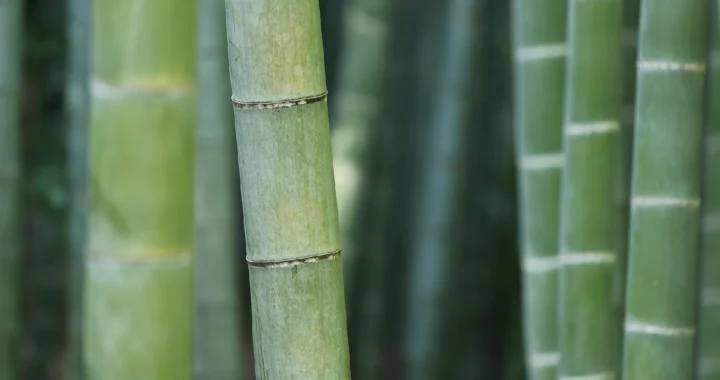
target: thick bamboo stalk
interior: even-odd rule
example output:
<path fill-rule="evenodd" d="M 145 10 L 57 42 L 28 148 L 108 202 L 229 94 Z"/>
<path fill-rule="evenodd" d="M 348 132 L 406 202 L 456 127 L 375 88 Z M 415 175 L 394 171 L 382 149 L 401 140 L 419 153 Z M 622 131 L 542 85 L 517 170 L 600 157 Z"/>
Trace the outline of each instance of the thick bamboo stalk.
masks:
<path fill-rule="evenodd" d="M 20 255 L 20 140 L 19 136 L 20 126 L 21 46 L 21 2 L 17 0 L 0 1 L 0 56 L 2 60 L 0 67 L 0 379 L 14 379 L 18 374 L 20 322 L 19 307 Z"/>
<path fill-rule="evenodd" d="M 698 380 L 720 380 L 720 186 L 720 109 L 716 106 L 720 100 L 720 21 L 717 2 L 712 2 L 712 10 L 709 60 L 709 71 L 707 75 L 706 124 L 704 155 L 704 168 L 702 222 L 702 237 L 701 241 L 702 265 L 700 296 L 698 347 L 696 375 Z"/>
<path fill-rule="evenodd" d="M 410 263 L 405 351 L 407 358 L 405 378 L 414 380 L 429 379 L 441 376 L 445 364 L 441 344 L 444 309 L 449 296 L 448 287 L 453 259 L 458 256 L 451 251 L 456 247 L 452 232 L 455 226 L 459 206 L 457 201 L 464 167 L 462 160 L 463 134 L 468 126 L 466 122 L 471 103 L 466 99 L 469 87 L 465 84 L 473 69 L 473 54 L 480 38 L 480 17 L 483 1 L 452 0 L 448 3 L 441 17 L 440 54 L 437 76 L 431 84 L 433 101 L 428 128 L 428 133 L 418 200 L 418 217 L 414 232 Z"/>
<path fill-rule="evenodd" d="M 328 119 L 319 8 L 317 0 L 226 0 L 226 10 L 232 92 L 235 115 L 251 294 L 256 377 L 266 379 L 349 379 L 350 373 L 338 221 Z"/>
<path fill-rule="evenodd" d="M 195 246 L 196 254 L 195 277 L 195 379 L 206 380 L 238 379 L 241 373 L 239 323 L 239 316 L 235 260 L 239 252 L 236 235 L 240 227 L 237 220 L 238 178 L 233 122 L 233 111 L 230 96 L 224 2 L 220 0 L 203 0 L 198 3 L 198 90 L 199 98 L 195 192 Z"/>
<path fill-rule="evenodd" d="M 73 0 L 68 2 L 67 16 L 68 38 L 68 79 L 66 90 L 68 133 L 68 175 L 70 194 L 68 229 L 69 240 L 69 285 L 69 334 L 68 353 L 65 365 L 67 380 L 83 380 L 82 349 L 82 320 L 84 265 L 84 252 L 86 233 L 86 208 L 87 136 L 89 101 L 88 85 L 89 55 L 89 44 L 90 0 Z"/>
<path fill-rule="evenodd" d="M 637 83 L 636 126 L 634 140 L 630 238 L 624 348 L 623 378 L 627 380 L 690 380 L 693 374 L 697 276 L 702 137 L 706 51 L 706 22 L 707 2 L 703 0 L 674 1 L 670 0 L 642 1 L 640 22 Z"/>
<path fill-rule="evenodd" d="M 565 31 L 567 8 L 567 0 L 515 0 L 512 5 L 512 20 L 514 29 L 516 150 L 519 176 L 520 198 L 520 221 L 521 241 L 525 354 L 528 377 L 534 380 L 555 379 L 560 356 L 557 337 L 557 304 L 558 268 L 557 264 L 560 207 L 560 192 L 562 168 L 564 163 L 562 139 L 565 62 L 567 49 Z"/>
<path fill-rule="evenodd" d="M 193 182 L 195 128 L 196 22 L 194 0 L 93 0 L 90 148 L 89 227 L 86 260 L 86 281 L 84 325 L 84 354 L 88 379 L 191 379 L 192 369 Z"/>
<path fill-rule="evenodd" d="M 595 379 L 615 379 L 618 375 L 617 336 L 622 329 L 613 307 L 613 293 L 618 255 L 615 225 L 618 221 L 616 205 L 616 190 L 620 175 L 619 164 L 621 84 L 621 57 L 622 3 L 616 0 L 570 1 L 568 11 L 568 54 L 566 74 L 564 145 L 565 160 L 562 182 L 559 296 L 559 332 L 560 358 L 559 377 L 591 377 Z"/>

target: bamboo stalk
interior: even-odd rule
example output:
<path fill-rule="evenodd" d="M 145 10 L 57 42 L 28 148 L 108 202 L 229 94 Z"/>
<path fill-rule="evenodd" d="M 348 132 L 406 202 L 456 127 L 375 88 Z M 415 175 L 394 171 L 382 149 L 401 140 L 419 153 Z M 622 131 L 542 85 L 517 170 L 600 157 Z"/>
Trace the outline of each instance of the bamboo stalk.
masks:
<path fill-rule="evenodd" d="M 568 12 L 568 54 L 566 74 L 564 145 L 565 160 L 562 181 L 561 222 L 560 232 L 559 323 L 560 366 L 558 372 L 559 377 L 591 377 L 595 379 L 616 379 L 618 366 L 617 339 L 621 327 L 613 307 L 616 264 L 619 259 L 615 227 L 619 214 L 616 207 L 616 190 L 620 175 L 619 164 L 621 84 L 621 58 L 622 2 L 615 0 L 570 1 Z"/>
<path fill-rule="evenodd" d="M 235 107 L 235 120 L 250 279 L 256 376 L 265 379 L 350 379 L 350 373 L 338 221 L 328 119 L 319 8 L 317 0 L 226 0 L 226 10 L 232 96 Z"/>
<path fill-rule="evenodd" d="M 560 356 L 557 337 L 557 259 L 559 228 L 561 174 L 564 161 L 562 136 L 565 62 L 567 46 L 565 32 L 567 9 L 566 0 L 515 0 L 512 5 L 514 31 L 516 128 L 516 149 L 520 188 L 520 220 L 523 284 L 525 357 L 528 377 L 535 380 L 555 379 Z"/>
<path fill-rule="evenodd" d="M 20 127 L 21 47 L 21 21 L 22 13 L 20 0 L 0 1 L 0 55 L 2 59 L 0 66 L 0 262 L 0 378 L 13 379 L 18 376 L 19 364 L 20 325 L 19 294 L 20 270 L 20 141 L 19 133 Z"/>
<path fill-rule="evenodd" d="M 454 0 L 448 2 L 443 14 L 434 16 L 442 20 L 441 40 L 437 76 L 431 84 L 433 101 L 429 121 L 426 150 L 421 177 L 418 202 L 418 217 L 414 232 L 410 263 L 405 350 L 408 360 L 405 378 L 414 380 L 429 379 L 443 376 L 445 356 L 440 344 L 444 319 L 451 265 L 457 255 L 452 252 L 457 246 L 452 238 L 458 213 L 457 202 L 463 170 L 462 153 L 463 134 L 466 130 L 470 102 L 465 98 L 469 92 L 465 84 L 473 69 L 474 49 L 478 46 L 480 26 L 479 19 L 485 2 L 479 1 Z"/>
<path fill-rule="evenodd" d="M 641 2 L 638 62 L 636 128 L 634 140 L 630 239 L 625 329 L 623 378 L 627 380 L 649 379 L 658 380 L 671 379 L 676 380 L 691 379 L 693 375 L 697 277 L 702 137 L 706 51 L 706 0 L 682 1 L 658 0 Z"/>
<path fill-rule="evenodd" d="M 195 191 L 195 246 L 196 254 L 195 277 L 195 379 L 238 379 L 241 372 L 241 357 L 239 327 L 239 316 L 235 259 L 239 251 L 236 246 L 236 234 L 239 228 L 237 217 L 238 179 L 233 124 L 233 111 L 230 96 L 224 2 L 220 0 L 199 1 L 198 17 L 198 91 L 199 97 Z"/>
<path fill-rule="evenodd" d="M 84 378 L 82 359 L 82 320 L 84 265 L 84 250 L 86 234 L 85 205 L 87 170 L 87 139 L 89 96 L 87 89 L 89 64 L 89 42 L 90 0 L 73 0 L 68 2 L 68 39 L 69 43 L 68 66 L 68 81 L 66 89 L 66 104 L 68 115 L 68 174 L 70 193 L 70 200 L 68 225 L 70 266 L 69 273 L 69 334 L 68 353 L 65 366 L 67 380 L 80 380 Z"/>
<path fill-rule="evenodd" d="M 195 128 L 195 56 L 196 4 L 194 0 L 93 0 L 92 75 L 91 85 L 89 222 L 86 267 L 84 350 L 88 379 L 190 379 L 192 371 L 193 176 Z"/>
<path fill-rule="evenodd" d="M 715 106 L 720 99 L 720 25 L 717 13 L 719 9 L 717 2 L 712 2 L 712 10 L 709 60 L 710 70 L 707 75 L 706 124 L 704 155 L 704 170 L 702 222 L 701 254 L 702 266 L 700 296 L 698 348 L 696 375 L 698 380 L 716 380 L 720 379 L 720 323 L 720 264 L 720 185 L 720 109 Z"/>

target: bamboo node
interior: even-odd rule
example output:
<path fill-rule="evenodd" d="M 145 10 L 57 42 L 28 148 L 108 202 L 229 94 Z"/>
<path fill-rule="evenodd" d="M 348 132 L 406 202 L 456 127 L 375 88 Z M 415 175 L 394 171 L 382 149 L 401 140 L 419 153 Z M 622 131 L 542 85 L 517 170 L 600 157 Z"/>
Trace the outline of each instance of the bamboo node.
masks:
<path fill-rule="evenodd" d="M 557 255 L 552 255 L 554 256 L 540 257 L 526 256 L 522 262 L 522 269 L 527 273 L 543 273 L 553 271 L 559 269 L 559 261 Z"/>
<path fill-rule="evenodd" d="M 523 170 L 529 171 L 553 169 L 558 169 L 563 167 L 565 162 L 563 152 L 558 153 L 543 154 L 531 155 L 525 155 L 520 158 L 520 168 Z"/>
<path fill-rule="evenodd" d="M 532 353 L 530 356 L 528 366 L 537 369 L 542 368 L 553 367 L 558 365 L 560 361 L 560 353 L 556 351 L 551 352 L 546 352 Z"/>
<path fill-rule="evenodd" d="M 558 380 L 612 380 L 616 379 L 616 374 L 612 371 L 608 371 L 606 372 L 583 375 L 572 375 L 570 376 L 566 375 L 562 375 L 558 376 Z"/>
<path fill-rule="evenodd" d="M 629 333 L 633 333 L 651 335 L 655 335 L 669 337 L 693 337 L 695 333 L 695 329 L 691 327 L 680 327 L 668 326 L 645 323 L 644 322 L 628 320 L 625 324 L 625 331 Z"/>
<path fill-rule="evenodd" d="M 327 102 L 328 92 L 326 91 L 320 94 L 297 98 L 274 101 L 270 101 L 248 102 L 240 101 L 234 98 L 231 98 L 233 104 L 236 109 L 247 110 L 255 110 L 288 108 L 296 106 L 306 105 L 321 102 Z"/>
<path fill-rule="evenodd" d="M 550 59 L 559 58 L 563 58 L 567 56 L 567 44 L 564 42 L 560 43 L 546 44 L 531 46 L 527 46 L 518 48 L 515 53 L 516 59 L 519 61 L 532 61 Z"/>
<path fill-rule="evenodd" d="M 559 257 L 561 266 L 570 266 L 592 264 L 615 264 L 617 257 L 614 252 L 592 251 L 588 251 L 586 252 L 563 252 Z"/>
<path fill-rule="evenodd" d="M 604 120 L 606 121 L 601 121 L 577 123 L 569 123 L 565 129 L 565 134 L 568 136 L 580 136 L 613 133 L 618 133 L 620 130 L 620 123 L 616 120 Z"/>
<path fill-rule="evenodd" d="M 706 68 L 705 62 L 687 62 L 665 61 L 654 61 L 638 60 L 637 67 L 639 70 L 650 71 L 673 71 L 696 72 L 705 72 Z"/>
<path fill-rule="evenodd" d="M 638 207 L 675 207 L 698 208 L 701 202 L 699 198 L 685 198 L 675 197 L 653 196 L 633 196 L 631 200 L 633 208 Z"/>
<path fill-rule="evenodd" d="M 247 258 L 246 259 L 249 266 L 261 268 L 276 268 L 291 267 L 302 264 L 306 264 L 321 261 L 336 259 L 340 257 L 341 253 L 341 248 L 333 251 L 317 254 L 288 259 L 276 260 L 254 260 Z"/>

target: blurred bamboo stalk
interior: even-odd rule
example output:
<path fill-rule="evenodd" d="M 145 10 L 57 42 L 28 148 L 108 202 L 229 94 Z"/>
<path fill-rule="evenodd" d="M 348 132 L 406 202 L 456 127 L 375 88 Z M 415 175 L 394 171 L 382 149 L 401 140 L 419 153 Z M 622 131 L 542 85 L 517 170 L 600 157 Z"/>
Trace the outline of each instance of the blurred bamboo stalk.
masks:
<path fill-rule="evenodd" d="M 241 179 L 251 294 L 256 377 L 269 379 L 350 379 L 350 371 L 338 219 L 332 163 L 319 9 L 318 0 L 226 0 L 226 10 L 232 92 Z"/>
<path fill-rule="evenodd" d="M 88 378 L 93 379 L 189 379 L 192 374 L 193 187 L 196 111 L 196 0 L 94 0 L 92 19 L 92 74 L 91 85 L 89 223 L 86 263 L 84 338 L 84 352 Z"/>
<path fill-rule="evenodd" d="M 707 2 L 703 0 L 658 0 L 641 2 L 637 83 L 636 125 L 633 158 L 629 260 L 625 327 L 623 380 L 691 380 L 694 374 L 697 285 L 700 225 L 702 141 L 705 76 L 707 49 L 706 40 Z"/>
<path fill-rule="evenodd" d="M 238 286 L 235 261 L 239 253 L 236 236 L 241 227 L 238 222 L 238 177 L 228 65 L 228 49 L 225 22 L 225 9 L 223 0 L 198 0 L 198 116 L 195 179 L 195 265 L 194 286 L 195 292 L 194 367 L 195 379 L 211 380 L 238 379 L 242 370 L 239 327 Z"/>
<path fill-rule="evenodd" d="M 528 378 L 534 380 L 555 380 L 560 357 L 558 343 L 557 315 L 558 279 L 558 241 L 559 233 L 561 177 L 564 163 L 563 146 L 563 110 L 567 48 L 566 33 L 567 0 L 514 0 L 512 17 L 514 37 L 515 79 L 515 107 L 516 151 L 520 194 L 519 198 L 522 268 L 525 355 Z"/>
<path fill-rule="evenodd" d="M 616 202 L 616 191 L 620 173 L 620 150 L 621 60 L 622 2 L 613 0 L 570 1 L 568 11 L 568 53 L 566 75 L 564 143 L 564 169 L 562 179 L 560 246 L 559 309 L 559 338 L 560 358 L 559 377 L 591 377 L 595 379 L 610 380 L 618 377 L 618 336 L 621 326 L 613 308 L 616 266 L 619 259 L 615 226 L 618 221 Z"/>
<path fill-rule="evenodd" d="M 20 107 L 22 50 L 21 45 L 22 5 L 20 0 L 8 0 L 0 2 L 0 56 L 2 60 L 0 67 L 0 379 L 14 379 L 19 375 L 20 319 L 19 293 L 20 289 L 20 219 L 20 182 L 21 174 L 20 151 Z"/>

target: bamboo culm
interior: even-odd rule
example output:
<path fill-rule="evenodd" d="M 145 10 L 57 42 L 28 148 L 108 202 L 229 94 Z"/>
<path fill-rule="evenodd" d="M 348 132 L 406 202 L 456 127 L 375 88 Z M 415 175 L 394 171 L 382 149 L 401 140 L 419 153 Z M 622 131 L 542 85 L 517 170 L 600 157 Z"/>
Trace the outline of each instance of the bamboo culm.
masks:
<path fill-rule="evenodd" d="M 69 344 L 65 368 L 67 380 L 84 380 L 82 357 L 82 319 L 84 267 L 84 255 L 86 223 L 86 209 L 85 205 L 87 169 L 87 137 L 89 102 L 88 75 L 90 57 L 89 52 L 90 0 L 73 0 L 68 2 L 68 39 L 69 43 L 68 66 L 68 81 L 66 87 L 66 99 L 68 130 L 68 180 L 71 193 L 68 218 L 69 254 L 70 259 L 68 280 L 70 285 L 69 298 Z"/>
<path fill-rule="evenodd" d="M 0 66 L 0 378 L 13 379 L 18 376 L 20 339 L 20 307 L 19 302 L 20 280 L 20 175 L 21 171 L 20 158 L 20 117 L 21 65 L 21 2 L 17 0 L 0 1 L 0 55 L 2 59 Z"/>
<path fill-rule="evenodd" d="M 453 0 L 448 3 L 443 18 L 441 35 L 442 43 L 437 75 L 433 84 L 433 101 L 427 140 L 427 152 L 424 157 L 418 201 L 418 216 L 413 238 L 409 268 L 408 303 L 405 348 L 408 362 L 406 368 L 405 378 L 414 380 L 429 379 L 441 376 L 445 359 L 440 345 L 443 323 L 443 303 L 447 298 L 449 277 L 452 260 L 458 256 L 451 251 L 455 248 L 452 232 L 458 215 L 456 201 L 463 176 L 462 145 L 470 103 L 466 98 L 468 88 L 464 84 L 473 69 L 473 54 L 480 38 L 479 20 L 483 4 L 482 0 Z"/>
<path fill-rule="evenodd" d="M 641 8 L 637 70 L 637 94 L 633 156 L 630 234 L 623 367 L 623 380 L 691 380 L 694 372 L 694 347 L 698 256 L 699 250 L 700 196 L 703 118 L 706 57 L 707 2 L 703 0 L 674 1 L 670 0 L 642 1 Z"/>
<path fill-rule="evenodd" d="M 523 316 L 526 364 L 528 378 L 533 380 L 556 379 L 557 367 L 560 358 L 557 335 L 558 240 L 559 232 L 561 174 L 564 162 L 563 151 L 563 113 L 565 64 L 567 49 L 565 32 L 567 5 L 565 0 L 515 0 L 512 5 L 512 21 L 514 29 L 516 129 L 516 147 L 520 189 L 520 220 L 523 284 Z"/>
<path fill-rule="evenodd" d="M 618 220 L 618 211 L 616 207 L 616 191 L 620 175 L 619 159 L 620 151 L 621 59 L 622 3 L 616 0 L 569 1 L 568 14 L 568 53 L 566 74 L 564 144 L 564 167 L 562 181 L 559 275 L 559 333 L 560 365 L 557 377 L 585 377 L 606 380 L 618 378 L 618 336 L 621 331 L 621 324 L 614 311 L 614 293 L 616 266 L 619 259 L 615 226 Z"/>
<path fill-rule="evenodd" d="M 233 103 L 235 107 L 235 122 L 251 297 L 256 377 L 266 379 L 350 379 L 350 369 L 343 284 L 340 235 L 332 162 L 319 8 L 318 0 L 226 0 L 226 18 Z"/>
<path fill-rule="evenodd" d="M 241 357 L 239 327 L 239 310 L 236 293 L 238 286 L 235 261 L 238 251 L 236 234 L 240 227 L 237 214 L 238 186 L 238 177 L 233 124 L 233 110 L 230 96 L 224 2 L 220 0 L 198 1 L 198 115 L 195 181 L 195 288 L 194 371 L 195 379 L 238 379 L 241 372 Z"/>
<path fill-rule="evenodd" d="M 720 65 L 715 60 L 720 49 L 720 27 L 717 2 L 713 2 L 711 14 L 712 15 L 709 58 L 710 62 L 710 69 L 707 75 L 706 126 L 704 153 L 704 179 L 702 217 L 701 261 L 702 265 L 700 296 L 698 347 L 696 375 L 698 380 L 720 380 L 720 188 L 720 108 L 715 106 L 720 100 Z"/>
<path fill-rule="evenodd" d="M 196 0 L 94 0 L 92 6 L 92 68 L 91 87 L 89 205 L 84 308 L 84 355 L 87 377 L 91 379 L 191 379 L 192 372 L 193 187 L 196 95 L 195 90 L 196 62 Z"/>

